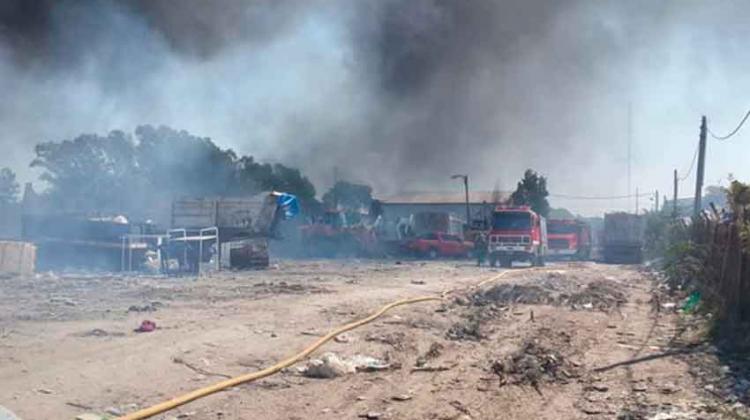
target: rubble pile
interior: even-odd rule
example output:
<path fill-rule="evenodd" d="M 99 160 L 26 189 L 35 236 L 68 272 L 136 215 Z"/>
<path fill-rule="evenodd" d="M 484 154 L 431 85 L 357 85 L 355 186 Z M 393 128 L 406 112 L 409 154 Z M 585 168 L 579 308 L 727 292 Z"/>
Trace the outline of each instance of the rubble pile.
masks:
<path fill-rule="evenodd" d="M 539 386 L 543 383 L 568 383 L 569 379 L 579 376 L 574 365 L 570 363 L 557 351 L 546 347 L 535 340 L 526 340 L 520 349 L 503 359 L 493 361 L 490 368 L 500 378 L 500 387 L 507 384 L 516 385 L 530 385 L 539 391 Z"/>
<path fill-rule="evenodd" d="M 468 298 L 469 304 L 475 306 L 486 306 L 490 305 L 507 306 L 516 304 L 570 306 L 573 310 L 597 310 L 606 312 L 623 304 L 627 300 L 625 294 L 617 283 L 607 280 L 597 280 L 587 284 L 582 284 L 571 279 L 561 278 L 559 274 L 555 273 L 531 284 L 503 283 L 475 293 Z"/>
<path fill-rule="evenodd" d="M 491 304 L 509 305 L 510 304 L 553 304 L 555 300 L 551 290 L 545 289 L 536 285 L 500 284 L 485 291 L 478 292 L 471 297 L 472 304 L 479 306 Z"/>
<path fill-rule="evenodd" d="M 606 312 L 613 308 L 618 307 L 627 301 L 626 296 L 617 284 L 611 281 L 603 280 L 599 280 L 588 284 L 585 289 L 566 298 L 561 299 L 574 309 L 593 309 Z"/>

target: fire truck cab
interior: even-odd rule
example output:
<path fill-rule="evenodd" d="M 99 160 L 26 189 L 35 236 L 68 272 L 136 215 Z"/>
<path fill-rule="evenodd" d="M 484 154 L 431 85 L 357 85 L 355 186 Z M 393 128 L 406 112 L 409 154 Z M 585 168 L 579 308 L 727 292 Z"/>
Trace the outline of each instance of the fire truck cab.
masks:
<path fill-rule="evenodd" d="M 498 206 L 494 211 L 492 217 L 492 224 L 488 239 L 488 253 L 490 265 L 494 267 L 499 261 L 502 267 L 511 267 L 513 261 L 529 261 L 535 266 L 543 266 L 547 252 L 547 232 L 545 218 L 539 215 L 526 206 L 516 207 Z"/>
<path fill-rule="evenodd" d="M 588 224 L 578 220 L 550 219 L 548 222 L 548 231 L 549 253 L 550 257 L 566 257 L 579 260 L 585 260 L 590 258 L 591 250 L 591 230 Z"/>

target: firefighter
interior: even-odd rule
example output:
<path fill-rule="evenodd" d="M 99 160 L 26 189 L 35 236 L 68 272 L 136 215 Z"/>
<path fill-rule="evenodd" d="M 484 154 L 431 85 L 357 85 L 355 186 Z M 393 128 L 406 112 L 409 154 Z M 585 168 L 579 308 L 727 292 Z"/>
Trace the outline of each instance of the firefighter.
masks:
<path fill-rule="evenodd" d="M 474 247 L 474 252 L 476 253 L 477 261 L 477 267 L 482 266 L 485 260 L 487 253 L 487 238 L 485 232 L 480 232 L 477 236 L 475 240 Z"/>

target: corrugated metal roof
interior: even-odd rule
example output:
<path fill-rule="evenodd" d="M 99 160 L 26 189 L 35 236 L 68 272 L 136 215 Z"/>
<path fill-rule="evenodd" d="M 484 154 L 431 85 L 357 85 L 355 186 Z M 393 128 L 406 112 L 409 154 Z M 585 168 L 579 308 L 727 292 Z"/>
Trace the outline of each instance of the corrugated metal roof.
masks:
<path fill-rule="evenodd" d="M 465 193 L 461 191 L 459 192 L 424 192 L 402 193 L 386 196 L 376 197 L 382 202 L 388 204 L 458 204 L 465 203 Z M 470 191 L 469 196 L 470 203 L 480 204 L 484 202 L 489 203 L 494 203 L 495 198 L 498 194 L 491 191 Z M 499 195 L 500 200 L 504 201 L 508 198 L 508 194 L 501 192 Z"/>

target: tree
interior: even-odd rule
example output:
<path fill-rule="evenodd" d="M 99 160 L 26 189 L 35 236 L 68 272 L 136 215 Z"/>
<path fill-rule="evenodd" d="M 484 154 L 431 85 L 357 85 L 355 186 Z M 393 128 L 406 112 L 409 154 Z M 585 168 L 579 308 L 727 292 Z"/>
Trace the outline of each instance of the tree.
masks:
<path fill-rule="evenodd" d="M 136 156 L 139 168 L 152 186 L 161 193 L 171 196 L 181 195 L 194 196 L 231 195 L 237 191 L 235 172 L 236 168 L 237 156 L 231 149 L 221 150 L 210 138 L 195 136 L 183 130 L 177 130 L 164 126 L 156 127 L 145 125 L 136 128 L 135 133 L 137 141 Z"/>
<path fill-rule="evenodd" d="M 530 206 L 532 210 L 545 217 L 549 216 L 550 208 L 547 198 L 549 194 L 547 190 L 547 181 L 545 177 L 538 174 L 531 169 L 527 169 L 522 180 L 518 183 L 516 191 L 512 194 L 510 200 L 512 204 L 518 206 L 525 205 Z"/>
<path fill-rule="evenodd" d="M 19 185 L 16 179 L 16 175 L 10 168 L 2 168 L 0 171 L 0 204 L 6 204 L 16 202 L 18 197 L 19 189 Z"/>
<path fill-rule="evenodd" d="M 112 131 L 105 137 L 89 134 L 79 136 L 72 140 L 65 140 L 61 142 L 44 142 L 35 147 L 36 157 L 30 165 L 44 170 L 40 178 L 50 184 L 49 195 L 64 208 L 73 207 L 87 210 L 121 208 L 124 201 L 130 192 L 139 173 L 135 159 L 135 147 L 131 137 L 120 131 Z"/>
<path fill-rule="evenodd" d="M 368 185 L 352 183 L 344 181 L 338 181 L 335 185 L 324 194 L 322 198 L 324 204 L 329 207 L 341 206 L 348 209 L 358 209 L 363 208 L 368 209 L 372 203 L 372 188 Z"/>
<path fill-rule="evenodd" d="M 315 187 L 298 169 L 279 164 L 257 163 L 252 156 L 238 156 L 233 150 L 220 148 L 210 138 L 195 136 L 183 130 L 145 125 L 137 127 L 134 136 L 115 130 L 104 136 L 87 134 L 59 142 L 46 142 L 35 146 L 36 157 L 30 165 L 44 170 L 40 178 L 50 184 L 46 195 L 60 208 L 72 211 L 125 212 L 139 217 L 149 215 L 150 203 L 179 196 L 230 196 L 249 195 L 271 190 L 283 191 L 297 195 L 304 206 L 315 209 Z"/>

